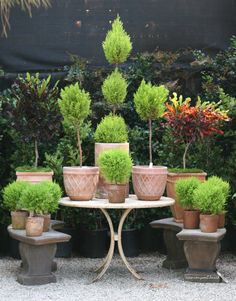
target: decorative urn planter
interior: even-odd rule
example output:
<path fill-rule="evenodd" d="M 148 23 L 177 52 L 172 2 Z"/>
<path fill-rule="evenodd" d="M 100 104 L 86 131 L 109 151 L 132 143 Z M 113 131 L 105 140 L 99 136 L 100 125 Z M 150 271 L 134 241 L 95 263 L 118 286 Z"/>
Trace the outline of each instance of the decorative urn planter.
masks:
<path fill-rule="evenodd" d="M 43 181 L 52 181 L 53 173 L 54 175 L 53 171 L 45 172 L 22 172 L 16 171 L 17 181 L 22 181 L 29 182 L 33 184 L 37 184 Z"/>
<path fill-rule="evenodd" d="M 134 166 L 132 172 L 132 179 L 133 183 L 134 191 L 138 199 L 150 201 L 159 200 L 163 194 L 165 190 L 167 178 L 167 167 L 163 166 L 155 166 L 151 167 L 147 166 Z"/>
<path fill-rule="evenodd" d="M 64 167 L 63 170 L 64 185 L 67 194 L 71 200 L 80 201 L 86 201 L 90 200 L 94 197 L 99 179 L 99 168 L 97 167 Z"/>

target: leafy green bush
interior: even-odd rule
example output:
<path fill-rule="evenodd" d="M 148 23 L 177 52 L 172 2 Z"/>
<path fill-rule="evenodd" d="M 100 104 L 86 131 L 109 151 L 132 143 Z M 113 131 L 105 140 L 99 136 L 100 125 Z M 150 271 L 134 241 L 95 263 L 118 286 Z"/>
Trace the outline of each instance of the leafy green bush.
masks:
<path fill-rule="evenodd" d="M 16 171 L 19 172 L 48 172 L 53 171 L 50 168 L 46 167 L 40 167 L 42 166 L 34 167 L 30 166 L 26 165 L 27 166 L 21 166 L 16 168 Z"/>
<path fill-rule="evenodd" d="M 112 24 L 112 30 L 108 31 L 104 42 L 103 43 L 103 48 L 107 61 L 111 64 L 115 64 L 117 65 L 122 63 L 125 62 L 129 55 L 132 49 L 132 44 L 129 36 L 124 30 L 122 21 L 121 21 L 119 16 L 117 16 L 117 17 Z"/>
<path fill-rule="evenodd" d="M 9 184 L 4 188 L 3 193 L 3 199 L 4 205 L 8 210 L 13 211 L 22 209 L 22 207 L 20 205 L 20 200 L 21 196 L 23 193 L 30 185 L 29 183 L 21 181 L 16 181 L 14 182 Z"/>
<path fill-rule="evenodd" d="M 97 127 L 94 137 L 96 142 L 105 143 L 120 143 L 127 142 L 128 138 L 128 132 L 127 127 L 124 120 L 121 116 L 111 115 L 112 114 L 109 115 L 104 117 L 100 123 Z"/>
<path fill-rule="evenodd" d="M 230 194 L 229 193 L 229 184 L 221 179 L 220 178 L 216 179 L 214 176 L 213 180 L 209 180 L 199 185 L 194 192 L 193 197 L 193 204 L 195 208 L 199 208 L 202 214 L 218 214 L 224 211 L 227 199 L 226 195 Z"/>
<path fill-rule="evenodd" d="M 116 109 L 124 102 L 127 92 L 127 84 L 126 80 L 122 77 L 122 74 L 118 71 L 117 67 L 105 80 L 102 87 L 102 90 L 104 97 L 109 105 L 113 107 L 113 113 L 115 113 Z"/>
<path fill-rule="evenodd" d="M 196 168 L 184 168 L 186 169 L 180 168 L 168 168 L 168 171 L 174 173 L 203 173 L 203 170 Z"/>
<path fill-rule="evenodd" d="M 131 174 L 132 164 L 132 160 L 128 153 L 126 151 L 118 149 L 112 149 L 114 150 L 110 150 L 102 152 L 99 157 L 98 160 L 101 173 L 106 180 L 108 182 L 112 184 L 124 184 L 128 182 Z"/>
<path fill-rule="evenodd" d="M 192 178 L 185 179 L 181 179 L 176 182 L 176 184 L 175 188 L 178 199 L 179 202 L 184 209 L 189 210 L 193 209 L 197 209 L 199 208 L 195 208 L 193 204 L 193 194 L 195 190 L 200 184 L 201 183 L 200 180 L 194 177 L 190 177 Z"/>

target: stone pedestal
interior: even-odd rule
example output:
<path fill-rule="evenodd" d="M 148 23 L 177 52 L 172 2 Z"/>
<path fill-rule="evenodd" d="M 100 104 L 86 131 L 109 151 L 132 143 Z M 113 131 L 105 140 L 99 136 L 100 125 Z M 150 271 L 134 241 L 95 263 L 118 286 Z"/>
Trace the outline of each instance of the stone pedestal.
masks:
<path fill-rule="evenodd" d="M 185 268 L 188 266 L 184 252 L 183 247 L 183 242 L 177 239 L 176 234 L 183 230 L 183 224 L 181 223 L 177 223 L 172 219 L 174 218 L 167 218 L 165 219 L 157 220 L 150 223 L 151 228 L 159 228 L 164 229 L 164 239 L 167 250 L 167 258 L 164 260 L 163 265 L 164 268 L 173 269 L 178 269 Z"/>
<path fill-rule="evenodd" d="M 216 265 L 216 261 L 219 255 L 221 246 L 220 242 L 223 238 L 226 232 L 226 229 L 218 229 L 218 231 L 214 233 L 202 233 L 199 229 L 195 230 L 190 230 L 184 229 L 176 235 L 180 241 L 184 241 L 184 250 L 188 263 L 188 267 L 186 272 L 184 276 L 185 280 L 195 282 L 204 282 L 202 283 L 214 282 L 218 283 L 222 280 L 220 276 L 217 272 Z"/>
<path fill-rule="evenodd" d="M 13 230 L 10 225 L 8 228 L 9 235 L 16 240 L 20 241 L 19 247 L 20 253 L 22 260 L 22 267 L 17 279 L 18 282 L 24 285 L 39 285 L 51 283 L 56 282 L 56 276 L 51 272 L 57 268 L 54 262 L 53 262 L 56 251 L 57 243 L 61 242 L 65 242 L 69 241 L 71 237 L 69 235 L 52 230 L 48 232 L 43 233 L 43 235 L 38 237 L 27 237 L 25 231 L 26 230 Z"/>

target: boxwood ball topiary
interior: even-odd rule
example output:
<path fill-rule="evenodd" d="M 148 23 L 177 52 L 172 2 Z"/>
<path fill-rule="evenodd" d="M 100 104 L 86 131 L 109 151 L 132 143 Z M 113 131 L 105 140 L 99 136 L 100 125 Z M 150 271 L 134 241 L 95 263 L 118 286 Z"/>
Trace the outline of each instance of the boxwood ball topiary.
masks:
<path fill-rule="evenodd" d="M 114 150 L 110 150 L 102 152 L 99 157 L 98 160 L 100 171 L 102 175 L 108 183 L 113 184 L 126 184 L 129 180 L 131 174 L 132 166 L 132 160 L 130 156 L 126 151 L 119 149 L 112 149 Z"/>
<path fill-rule="evenodd" d="M 193 204 L 193 194 L 196 188 L 201 184 L 200 180 L 195 177 L 190 177 L 192 178 L 182 179 L 178 180 L 175 187 L 178 200 L 182 207 L 187 210 L 187 209 L 191 210 L 192 209 L 196 209 Z"/>
<path fill-rule="evenodd" d="M 16 181 L 14 182 L 9 184 L 4 188 L 3 193 L 3 203 L 6 208 L 11 211 L 19 210 L 22 209 L 20 202 L 21 195 L 23 194 L 24 190 L 28 188 L 31 184 L 27 182 L 20 181 Z"/>

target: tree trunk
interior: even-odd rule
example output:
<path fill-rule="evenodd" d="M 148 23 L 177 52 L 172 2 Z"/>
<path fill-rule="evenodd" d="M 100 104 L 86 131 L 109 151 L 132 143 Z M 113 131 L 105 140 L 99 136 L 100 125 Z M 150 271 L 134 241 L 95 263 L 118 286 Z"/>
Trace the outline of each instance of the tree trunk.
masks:
<path fill-rule="evenodd" d="M 183 168 L 186 169 L 186 156 L 191 143 L 187 143 L 185 146 L 185 150 L 183 156 Z"/>
<path fill-rule="evenodd" d="M 153 120 L 149 119 L 149 159 L 150 163 L 149 165 L 151 168 L 153 164 L 152 159 L 152 121 Z"/>
<path fill-rule="evenodd" d="M 35 161 L 34 165 L 37 169 L 38 165 L 39 156 L 38 147 L 38 143 L 36 137 L 35 139 L 35 145 L 34 143 L 35 149 Z"/>
<path fill-rule="evenodd" d="M 83 156 L 81 144 L 80 134 L 80 130 L 77 130 L 77 139 L 80 157 L 80 167 L 82 167 L 83 161 Z"/>

